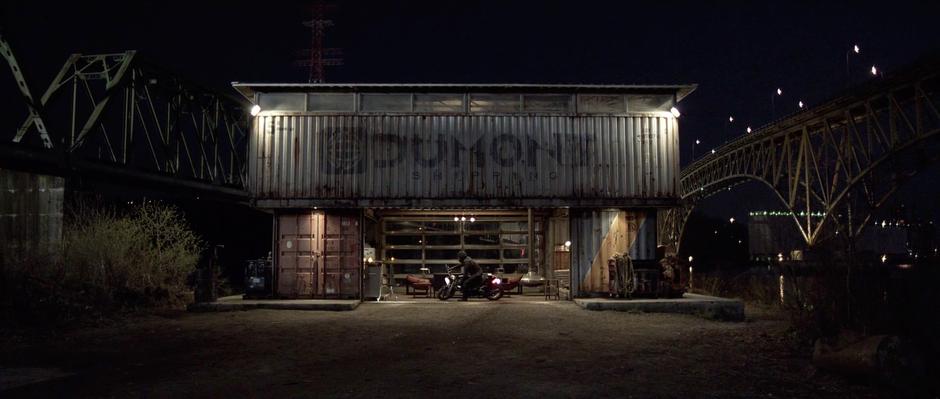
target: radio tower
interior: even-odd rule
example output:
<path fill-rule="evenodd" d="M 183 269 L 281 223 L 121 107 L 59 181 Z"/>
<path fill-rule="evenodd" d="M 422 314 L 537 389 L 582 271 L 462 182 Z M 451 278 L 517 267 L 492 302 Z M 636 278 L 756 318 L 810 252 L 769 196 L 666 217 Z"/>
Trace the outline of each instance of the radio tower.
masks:
<path fill-rule="evenodd" d="M 341 49 L 337 48 L 324 48 L 324 33 L 326 28 L 333 26 L 333 21 L 327 18 L 327 12 L 336 6 L 320 1 L 316 1 L 311 8 L 311 19 L 302 24 L 311 29 L 311 44 L 310 48 L 303 51 L 307 58 L 297 62 L 301 66 L 308 67 L 308 82 L 313 83 L 321 83 L 325 82 L 325 66 L 336 66 L 344 64 L 341 57 Z"/>

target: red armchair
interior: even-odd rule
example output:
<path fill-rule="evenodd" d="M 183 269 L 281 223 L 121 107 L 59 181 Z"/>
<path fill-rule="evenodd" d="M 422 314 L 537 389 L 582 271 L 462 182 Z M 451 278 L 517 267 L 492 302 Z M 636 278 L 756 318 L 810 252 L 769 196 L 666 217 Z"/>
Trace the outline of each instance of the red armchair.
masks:
<path fill-rule="evenodd" d="M 410 274 L 406 276 L 406 294 L 409 294 L 408 289 L 410 286 L 410 292 L 413 296 L 413 298 L 417 296 L 419 292 L 427 297 L 431 297 L 432 285 L 431 279 L 414 276 Z"/>

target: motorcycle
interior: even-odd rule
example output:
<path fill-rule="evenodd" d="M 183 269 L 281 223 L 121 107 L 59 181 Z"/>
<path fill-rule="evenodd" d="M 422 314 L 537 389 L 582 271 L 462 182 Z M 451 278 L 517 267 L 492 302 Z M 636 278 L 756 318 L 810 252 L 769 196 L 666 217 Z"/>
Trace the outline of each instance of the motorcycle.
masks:
<path fill-rule="evenodd" d="M 500 284 L 502 283 L 501 279 L 490 273 L 483 274 L 483 284 L 468 295 L 474 297 L 482 297 L 492 301 L 499 300 L 503 295 L 503 291 Z M 445 284 L 437 291 L 437 299 L 445 301 L 453 297 L 458 290 L 462 292 L 463 282 L 466 277 L 459 273 L 459 266 L 448 268 L 448 273 L 444 280 Z"/>

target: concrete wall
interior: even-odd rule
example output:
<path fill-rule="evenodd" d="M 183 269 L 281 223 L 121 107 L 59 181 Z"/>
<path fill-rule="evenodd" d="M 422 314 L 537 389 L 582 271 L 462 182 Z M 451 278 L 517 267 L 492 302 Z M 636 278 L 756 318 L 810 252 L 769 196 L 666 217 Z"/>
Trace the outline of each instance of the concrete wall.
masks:
<path fill-rule="evenodd" d="M 0 263 L 5 263 L 28 254 L 49 252 L 58 248 L 62 240 L 64 192 L 65 179 L 60 177 L 0 169 Z"/>

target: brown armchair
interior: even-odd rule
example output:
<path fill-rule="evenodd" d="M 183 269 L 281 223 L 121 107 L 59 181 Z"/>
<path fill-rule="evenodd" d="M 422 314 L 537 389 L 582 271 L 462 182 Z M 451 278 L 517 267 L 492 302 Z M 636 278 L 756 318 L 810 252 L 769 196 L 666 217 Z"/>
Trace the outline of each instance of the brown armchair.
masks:
<path fill-rule="evenodd" d="M 413 295 L 413 298 L 417 296 L 420 293 L 427 297 L 431 297 L 432 288 L 432 284 L 431 279 L 414 276 L 410 274 L 406 276 L 406 295 L 409 294 Z"/>

